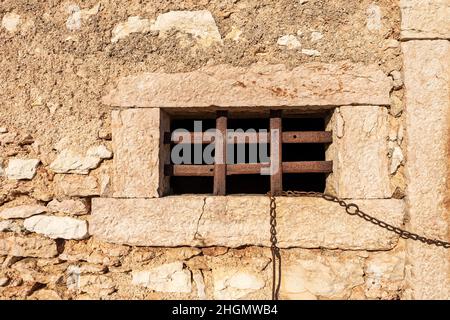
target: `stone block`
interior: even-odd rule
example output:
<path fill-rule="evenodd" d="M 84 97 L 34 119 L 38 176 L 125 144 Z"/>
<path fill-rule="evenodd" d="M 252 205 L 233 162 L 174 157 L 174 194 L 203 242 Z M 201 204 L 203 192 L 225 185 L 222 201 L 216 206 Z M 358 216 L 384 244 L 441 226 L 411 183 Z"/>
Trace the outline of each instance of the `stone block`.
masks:
<path fill-rule="evenodd" d="M 114 154 L 113 165 L 114 169 L 113 176 L 113 195 L 116 197 L 157 197 L 163 193 L 163 186 L 164 174 L 163 170 L 164 162 L 160 160 L 160 149 L 163 147 L 161 131 L 165 128 L 161 124 L 162 111 L 156 107 L 149 109 L 139 109 L 117 110 L 113 111 L 112 116 L 112 134 Z"/>
<path fill-rule="evenodd" d="M 17 236 L 9 234 L 4 234 L 0 233 L 0 255 L 6 255 L 20 257 L 28 257 L 47 258 L 51 258 L 57 255 L 57 249 L 56 244 L 53 240 L 38 236 Z"/>
<path fill-rule="evenodd" d="M 259 107 L 265 106 L 270 107 L 282 106 L 287 107 L 323 107 L 347 105 L 390 105 L 389 93 L 392 87 L 392 80 L 381 71 L 378 66 L 346 63 L 336 64 L 309 63 L 289 70 L 284 65 L 270 65 L 256 64 L 246 68 L 226 65 L 210 66 L 194 71 L 185 73 L 166 73 L 158 72 L 133 75 L 120 79 L 117 85 L 103 100 L 104 104 L 122 107 Z"/>
<path fill-rule="evenodd" d="M 402 39 L 450 39 L 450 1 L 446 0 L 400 0 L 401 18 L 401 35 Z"/>
<path fill-rule="evenodd" d="M 202 247 L 213 246 L 238 247 L 248 245 L 269 246 L 269 199 L 265 196 L 236 196 L 214 197 L 197 195 L 199 196 L 175 196 L 153 199 L 122 199 L 100 198 L 92 199 L 92 214 L 89 225 L 90 233 L 101 240 L 121 244 L 144 246 L 198 246 Z M 359 250 L 386 250 L 394 247 L 398 240 L 398 236 L 357 217 L 347 215 L 339 205 L 319 198 L 304 197 L 300 198 L 283 198 L 277 198 L 278 222 L 278 238 L 280 247 L 287 248 L 293 247 Z M 366 212 L 393 225 L 402 226 L 404 213 L 403 201 L 390 199 L 356 200 L 355 202 Z"/>
<path fill-rule="evenodd" d="M 404 57 L 404 64 L 406 111 L 406 142 L 407 140 L 405 171 L 407 182 L 406 196 L 409 213 L 409 229 L 422 235 L 448 241 L 448 211 L 445 206 L 445 200 L 448 194 L 446 173 L 449 168 L 448 155 L 448 138 L 450 119 L 450 42 L 445 40 L 430 41 L 422 40 L 402 43 L 402 49 Z M 409 296 L 414 299 L 450 299 L 449 284 L 450 256 L 448 250 L 432 247 L 414 242 L 408 242 L 408 260 L 411 264 L 411 272 Z"/>
<path fill-rule="evenodd" d="M 387 108 L 374 106 L 343 106 L 334 111 L 335 127 L 333 131 L 333 143 L 326 152 L 328 158 L 333 161 L 333 173 L 327 178 L 327 191 L 343 198 L 358 198 L 362 199 L 383 198 L 390 198 L 392 194 L 390 186 L 389 173 L 388 145 L 387 141 L 389 133 L 388 114 Z"/>

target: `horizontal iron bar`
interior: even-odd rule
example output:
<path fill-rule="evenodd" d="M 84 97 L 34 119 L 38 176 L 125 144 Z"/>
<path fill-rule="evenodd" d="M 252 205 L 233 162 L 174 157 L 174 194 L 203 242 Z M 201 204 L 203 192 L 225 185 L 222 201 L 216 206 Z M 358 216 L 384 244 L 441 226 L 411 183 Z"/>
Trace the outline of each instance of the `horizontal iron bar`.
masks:
<path fill-rule="evenodd" d="M 299 162 L 282 162 L 282 169 L 283 173 L 331 173 L 333 161 L 303 161 Z M 214 165 L 165 165 L 165 175 L 170 176 L 214 176 Z M 227 175 L 260 174 L 262 168 L 269 167 L 269 163 L 244 163 L 240 164 L 227 164 Z"/>
<path fill-rule="evenodd" d="M 332 131 L 287 131 L 282 133 L 282 143 L 332 143 Z M 227 134 L 228 143 L 268 143 L 269 142 L 270 133 L 250 133 L 235 132 Z M 204 134 L 201 132 L 196 133 L 192 132 L 189 132 L 190 137 L 186 137 L 192 143 L 198 143 L 207 144 L 214 141 L 214 137 L 210 134 Z M 178 139 L 172 139 L 172 136 L 170 132 L 165 132 L 164 137 L 164 143 L 166 144 L 173 143 L 178 144 L 183 142 L 184 136 Z"/>

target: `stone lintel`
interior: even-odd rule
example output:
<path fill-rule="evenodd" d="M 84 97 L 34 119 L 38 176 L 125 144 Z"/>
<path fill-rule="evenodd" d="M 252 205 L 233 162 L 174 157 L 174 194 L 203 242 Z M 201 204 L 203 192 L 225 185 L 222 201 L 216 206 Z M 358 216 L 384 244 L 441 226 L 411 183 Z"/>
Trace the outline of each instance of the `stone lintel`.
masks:
<path fill-rule="evenodd" d="M 265 196 L 230 196 L 218 197 L 198 195 L 190 196 L 173 196 L 151 199 L 126 199 L 94 198 L 92 202 L 92 214 L 89 225 L 89 233 L 102 240 L 113 243 L 142 246 L 197 246 L 201 247 L 216 246 L 237 247 L 246 245 L 269 246 L 269 199 Z M 280 247 L 323 248 L 357 250 L 387 250 L 393 248 L 399 239 L 397 235 L 375 226 L 360 218 L 347 215 L 339 205 L 319 198 L 283 198 L 277 198 L 278 218 L 278 238 Z M 396 226 L 402 226 L 404 214 L 403 200 L 387 199 L 355 200 L 362 210 Z"/>
<path fill-rule="evenodd" d="M 345 105 L 390 105 L 389 93 L 392 86 L 392 80 L 382 72 L 378 66 L 346 63 L 336 64 L 308 63 L 290 70 L 283 65 L 272 65 L 256 64 L 247 68 L 222 65 L 205 67 L 195 71 L 183 73 L 163 73 L 159 72 L 134 75 L 120 79 L 117 85 L 103 100 L 104 104 L 119 107 L 157 107 L 166 108 L 177 107 L 181 108 L 192 107 L 277 107 L 329 107 Z"/>

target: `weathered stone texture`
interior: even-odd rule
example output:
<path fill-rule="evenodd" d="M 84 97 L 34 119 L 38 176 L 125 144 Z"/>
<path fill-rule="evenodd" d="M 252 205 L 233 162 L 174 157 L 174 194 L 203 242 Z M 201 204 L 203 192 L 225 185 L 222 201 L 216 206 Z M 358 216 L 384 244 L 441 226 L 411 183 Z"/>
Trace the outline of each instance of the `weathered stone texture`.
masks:
<path fill-rule="evenodd" d="M 296 259 L 290 258 L 282 267 L 282 282 L 280 294 L 283 299 L 301 300 L 324 299 L 346 299 L 350 297 L 353 288 L 364 283 L 363 274 L 363 259 L 356 256 L 348 256 L 340 257 L 336 255 L 321 255 L 304 252 L 302 256 Z"/>
<path fill-rule="evenodd" d="M 311 63 L 288 70 L 284 65 L 269 65 L 257 64 L 247 68 L 241 68 L 224 65 L 205 67 L 196 71 L 185 73 L 149 73 L 122 78 L 115 89 L 103 98 L 103 103 L 114 106 L 129 107 L 201 107 L 220 106 L 224 107 L 297 106 L 369 105 L 390 105 L 389 93 L 392 86 L 392 80 L 374 65 L 326 64 Z"/>
<path fill-rule="evenodd" d="M 333 143 L 327 151 L 327 158 L 333 161 L 333 173 L 328 177 L 327 190 L 342 198 L 359 198 L 363 199 L 380 198 L 390 198 L 392 194 L 390 189 L 389 172 L 388 147 L 387 141 L 389 132 L 388 115 L 388 108 L 373 106 L 345 106 L 335 110 L 335 123 Z"/>
<path fill-rule="evenodd" d="M 401 13 L 402 17 L 401 22 L 401 37 L 404 39 L 450 39 L 450 1 L 446 0 L 400 0 Z"/>
<path fill-rule="evenodd" d="M 209 46 L 214 43 L 223 43 L 217 26 L 211 12 L 204 10 L 200 10 L 198 11 L 172 11 L 159 15 L 154 23 L 151 27 L 151 30 L 159 31 L 159 37 L 164 37 L 169 33 L 174 30 L 192 35 L 202 46 Z"/>
<path fill-rule="evenodd" d="M 132 284 L 143 286 L 158 292 L 190 293 L 192 291 L 191 274 L 189 270 L 183 268 L 183 262 L 175 262 L 163 265 L 147 270 L 133 272 Z"/>
<path fill-rule="evenodd" d="M 100 194 L 100 189 L 99 184 L 95 176 L 90 175 L 88 176 L 80 175 L 61 175 L 57 174 L 54 180 L 57 194 L 65 196 L 78 196 L 82 197 L 95 196 Z"/>
<path fill-rule="evenodd" d="M 7 255 L 21 257 L 28 257 L 49 258 L 53 257 L 57 255 L 57 248 L 55 243 L 53 240 L 41 237 L 33 236 L 17 236 L 8 234 L 4 234 L 0 233 L 0 255 Z"/>
<path fill-rule="evenodd" d="M 215 197 L 191 196 L 172 196 L 159 199 L 93 199 L 90 225 L 90 233 L 102 240 L 116 243 L 147 246 L 220 246 L 237 247 L 245 245 L 259 245 L 270 246 L 268 230 L 269 222 L 269 198 L 262 196 L 237 196 Z M 386 250 L 394 247 L 398 239 L 394 233 L 386 231 L 359 218 L 348 216 L 339 205 L 317 198 L 277 198 L 278 218 L 278 236 L 280 248 L 297 247 L 314 248 L 318 247 L 348 249 Z M 356 200 L 361 209 L 398 227 L 402 224 L 404 214 L 403 201 L 390 199 L 382 200 Z"/>
<path fill-rule="evenodd" d="M 113 193 L 115 197 L 158 197 L 160 192 L 160 182 L 163 178 L 163 165 L 160 160 L 160 149 L 161 141 L 160 126 L 161 110 L 156 108 L 149 109 L 139 109 L 119 110 L 113 111 L 112 118 L 112 125 L 113 147 L 115 156 L 113 162 L 114 166 L 113 185 Z"/>
<path fill-rule="evenodd" d="M 86 221 L 76 219 L 68 217 L 63 217 L 44 215 L 38 215 L 25 219 L 24 223 L 24 227 L 29 231 L 38 233 L 54 239 L 60 238 L 65 239 L 83 239 L 88 236 L 87 227 Z"/>
<path fill-rule="evenodd" d="M 49 203 L 47 205 L 47 209 L 52 212 L 56 212 L 65 213 L 76 216 L 79 215 L 83 215 L 88 214 L 89 211 L 86 201 L 82 200 L 78 200 L 68 199 L 60 201 L 59 202 L 56 198 Z"/>
<path fill-rule="evenodd" d="M 27 218 L 34 215 L 40 214 L 47 211 L 47 209 L 45 206 L 35 205 L 21 205 L 23 206 L 19 206 L 5 209 L 1 211 L 0 212 L 0 218 L 3 219 L 10 219 Z"/>
<path fill-rule="evenodd" d="M 244 298 L 251 293 L 264 288 L 265 282 L 261 275 L 241 269 L 225 268 L 218 268 L 213 270 L 214 299 L 224 300 L 232 300 Z"/>
<path fill-rule="evenodd" d="M 35 159 L 10 159 L 5 171 L 6 175 L 9 179 L 22 180 L 29 180 L 34 177 L 36 173 L 36 169 L 40 161 L 41 160 Z"/>
<path fill-rule="evenodd" d="M 405 165 L 407 181 L 407 204 L 409 212 L 409 226 L 411 231 L 448 241 L 448 212 L 445 207 L 444 201 L 447 194 L 446 177 L 448 163 L 447 142 L 444 138 L 448 136 L 450 112 L 450 42 L 445 40 L 437 41 L 409 41 L 402 44 L 403 51 L 406 94 L 406 120 L 407 160 Z M 448 299 L 450 295 L 449 291 L 450 285 L 449 280 L 450 260 L 449 251 L 413 242 L 408 242 L 408 261 L 410 265 L 409 296 L 416 299 Z"/>
<path fill-rule="evenodd" d="M 175 196 L 156 199 L 112 199 L 108 198 L 102 199 L 92 199 L 92 214 L 89 221 L 89 232 L 99 238 L 108 242 L 139 245 L 168 246 L 178 246 L 182 244 L 188 244 L 192 243 L 199 218 L 201 214 L 204 203 L 204 198 L 199 196 L 193 197 L 184 196 L 180 197 Z"/>
<path fill-rule="evenodd" d="M 97 168 L 100 163 L 103 159 L 108 159 L 112 157 L 112 154 L 105 146 L 101 145 L 99 146 L 95 146 L 88 149 L 86 155 L 81 155 L 73 150 L 67 149 L 62 150 L 58 155 L 56 159 L 50 164 L 49 168 L 53 171 L 57 173 L 65 173 L 84 174 L 88 174 L 90 170 Z"/>

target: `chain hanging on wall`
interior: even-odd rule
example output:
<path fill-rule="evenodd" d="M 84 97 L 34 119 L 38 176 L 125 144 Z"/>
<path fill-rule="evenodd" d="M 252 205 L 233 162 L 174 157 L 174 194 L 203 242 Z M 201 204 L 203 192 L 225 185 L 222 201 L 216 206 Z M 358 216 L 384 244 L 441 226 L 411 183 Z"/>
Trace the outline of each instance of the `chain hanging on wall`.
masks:
<path fill-rule="evenodd" d="M 419 241 L 428 245 L 433 245 L 438 247 L 442 247 L 446 249 L 450 249 L 450 243 L 436 239 L 427 238 L 419 235 L 391 225 L 364 212 L 354 203 L 349 203 L 335 196 L 318 192 L 287 191 L 283 191 L 280 195 L 290 197 L 320 197 L 328 201 L 336 203 L 345 209 L 346 213 L 352 216 L 357 216 L 371 223 L 389 231 L 398 234 L 401 238 L 410 240 Z M 281 283 L 281 254 L 278 245 L 276 226 L 276 198 L 269 193 L 270 201 L 270 236 L 272 259 L 273 274 L 272 291 L 272 300 L 278 300 Z"/>

